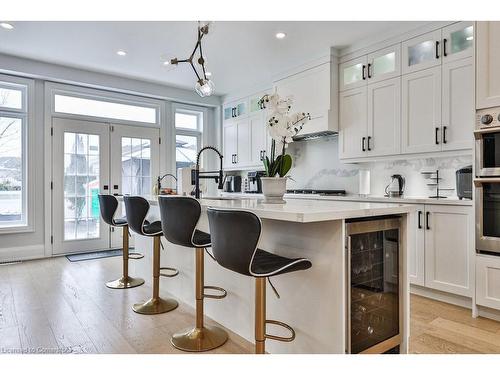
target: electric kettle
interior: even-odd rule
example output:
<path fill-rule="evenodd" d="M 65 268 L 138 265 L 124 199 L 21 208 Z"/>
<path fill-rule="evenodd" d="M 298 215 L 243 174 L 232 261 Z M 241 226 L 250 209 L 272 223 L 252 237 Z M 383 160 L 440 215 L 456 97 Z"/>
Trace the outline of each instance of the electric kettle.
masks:
<path fill-rule="evenodd" d="M 385 191 L 385 196 L 390 197 L 400 197 L 402 196 L 404 192 L 405 180 L 403 176 L 398 174 L 395 174 L 391 176 L 391 180 L 389 184 L 386 186 Z"/>

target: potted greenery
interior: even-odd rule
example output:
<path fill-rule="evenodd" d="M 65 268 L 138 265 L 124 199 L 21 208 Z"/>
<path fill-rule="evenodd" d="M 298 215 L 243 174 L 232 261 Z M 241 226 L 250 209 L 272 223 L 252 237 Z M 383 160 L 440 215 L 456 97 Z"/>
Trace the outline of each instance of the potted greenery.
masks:
<path fill-rule="evenodd" d="M 287 174 L 290 170 L 292 166 L 292 159 L 290 155 L 286 153 L 286 149 L 293 139 L 302 129 L 306 122 L 310 120 L 309 113 L 298 112 L 291 115 L 290 110 L 294 100 L 290 97 L 282 99 L 277 93 L 270 95 L 264 95 L 260 100 L 260 106 L 268 109 L 268 119 L 266 125 L 272 140 L 271 144 L 270 157 L 266 156 L 263 160 L 265 171 L 265 177 L 261 178 L 265 203 L 286 203 L 283 199 L 286 189 Z"/>

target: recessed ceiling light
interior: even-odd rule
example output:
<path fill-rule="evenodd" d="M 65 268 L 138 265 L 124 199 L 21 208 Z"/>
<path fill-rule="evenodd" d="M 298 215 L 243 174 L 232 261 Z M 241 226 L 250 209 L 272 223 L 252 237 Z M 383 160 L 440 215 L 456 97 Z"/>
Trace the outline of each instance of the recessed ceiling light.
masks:
<path fill-rule="evenodd" d="M 212 73 L 207 71 L 208 72 L 205 72 L 206 77 L 211 77 L 212 75 Z"/>
<path fill-rule="evenodd" d="M 279 33 L 275 33 L 277 34 L 275 35 L 277 39 L 284 39 L 286 36 L 287 35 L 283 32 L 277 32 Z"/>
<path fill-rule="evenodd" d="M 127 55 L 127 52 L 123 50 L 118 50 L 116 53 L 118 54 L 116 55 L 123 56 Z"/>
<path fill-rule="evenodd" d="M 14 29 L 14 26 L 12 24 L 3 22 L 1 24 L 0 22 L 0 26 L 5 29 L 10 30 Z"/>

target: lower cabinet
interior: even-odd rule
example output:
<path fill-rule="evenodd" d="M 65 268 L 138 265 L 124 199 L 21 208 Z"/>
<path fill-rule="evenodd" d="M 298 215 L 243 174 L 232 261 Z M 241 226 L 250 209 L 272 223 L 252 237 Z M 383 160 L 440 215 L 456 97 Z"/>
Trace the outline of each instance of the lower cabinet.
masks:
<path fill-rule="evenodd" d="M 479 305 L 495 309 L 500 309 L 500 257 L 496 256 L 482 255 L 476 255 L 476 304 Z"/>
<path fill-rule="evenodd" d="M 410 283 L 445 292 L 471 297 L 474 290 L 474 226 L 472 206 L 434 205 L 422 205 L 416 213 L 415 223 L 416 229 L 414 236 L 412 231 L 411 237 L 414 246 L 409 253 Z"/>

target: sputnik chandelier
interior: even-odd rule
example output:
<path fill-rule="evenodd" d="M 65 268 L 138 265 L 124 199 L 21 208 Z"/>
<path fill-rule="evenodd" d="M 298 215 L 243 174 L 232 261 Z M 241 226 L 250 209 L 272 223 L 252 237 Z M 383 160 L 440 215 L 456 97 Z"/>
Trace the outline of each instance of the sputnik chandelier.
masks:
<path fill-rule="evenodd" d="M 200 22 L 198 22 L 198 38 L 192 53 L 188 58 L 184 59 L 173 58 L 170 62 L 173 65 L 177 65 L 180 63 L 189 63 L 191 66 L 197 78 L 197 82 L 195 86 L 195 91 L 202 97 L 210 96 L 214 93 L 215 87 L 213 81 L 207 78 L 205 67 L 205 60 L 203 56 L 202 45 L 202 40 L 204 36 L 208 34 L 209 30 L 209 25 L 208 23 L 202 26 Z M 201 68 L 201 72 L 199 73 L 195 65 L 195 61 L 198 63 Z M 199 57 L 195 60 L 195 55 L 199 49 Z"/>

